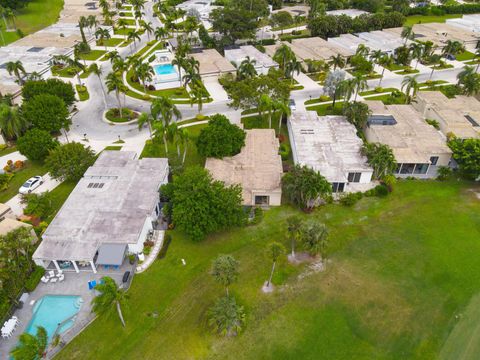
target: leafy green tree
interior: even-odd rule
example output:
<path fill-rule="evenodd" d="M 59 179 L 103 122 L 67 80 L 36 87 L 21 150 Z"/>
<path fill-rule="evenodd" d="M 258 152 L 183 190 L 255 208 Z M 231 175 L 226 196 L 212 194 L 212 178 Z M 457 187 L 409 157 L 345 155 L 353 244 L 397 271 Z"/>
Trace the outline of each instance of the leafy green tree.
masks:
<path fill-rule="evenodd" d="M 243 7 L 237 6 L 239 2 L 235 1 L 233 2 L 229 2 L 229 5 L 212 10 L 210 14 L 210 18 L 213 30 L 219 33 L 223 36 L 223 40 L 227 45 L 234 44 L 237 40 L 244 39 L 254 39 L 258 23 L 257 19 L 259 14 Z M 256 5 L 261 3 L 261 1 L 252 1 L 252 5 Z"/>
<path fill-rule="evenodd" d="M 153 100 L 150 107 L 151 113 L 153 117 L 156 121 L 159 120 L 166 126 L 170 124 L 174 116 L 177 120 L 182 118 L 181 113 L 173 102 L 170 98 L 166 96 L 162 96 Z"/>
<path fill-rule="evenodd" d="M 348 121 L 356 127 L 359 132 L 362 132 L 365 128 L 367 124 L 368 118 L 371 113 L 369 109 L 368 105 L 362 102 L 351 102 L 347 103 L 344 109 L 344 113 Z"/>
<path fill-rule="evenodd" d="M 27 194 L 22 196 L 21 203 L 26 205 L 24 209 L 24 214 L 29 215 L 33 215 L 39 218 L 43 219 L 47 219 L 52 213 L 52 197 L 50 192 L 48 191 L 39 194 L 33 193 Z"/>
<path fill-rule="evenodd" d="M 163 196 L 170 200 L 170 205 L 166 210 L 168 214 L 172 216 L 173 223 L 188 236 L 196 241 L 202 240 L 207 234 L 234 226 L 243 225 L 245 222 L 245 215 L 241 205 L 242 199 L 240 186 L 225 186 L 223 182 L 213 180 L 211 176 L 206 169 L 196 166 L 186 168 L 182 174 L 174 176 L 172 182 L 161 188 L 162 197 Z"/>
<path fill-rule="evenodd" d="M 46 330 L 44 327 L 38 326 L 37 329 L 36 336 L 26 332 L 20 335 L 19 342 L 16 346 L 10 353 L 13 359 L 18 360 L 31 360 L 40 359 L 45 357 L 48 344 L 48 335 Z"/>
<path fill-rule="evenodd" d="M 226 116 L 220 114 L 216 114 L 211 117 L 206 127 L 201 130 L 196 143 L 198 153 L 206 157 L 222 158 L 226 156 L 232 156 L 238 154 L 245 144 L 246 132 L 230 122 Z"/>
<path fill-rule="evenodd" d="M 7 139 L 11 139 L 20 137 L 28 128 L 28 123 L 23 116 L 21 116 L 18 110 L 18 107 L 12 107 L 6 104 L 0 103 L 0 128 L 2 132 Z"/>
<path fill-rule="evenodd" d="M 237 78 L 240 80 L 250 79 L 256 76 L 257 72 L 255 68 L 256 60 L 252 59 L 248 56 L 239 64 L 237 71 Z"/>
<path fill-rule="evenodd" d="M 272 242 L 268 244 L 266 252 L 267 257 L 272 261 L 272 266 L 269 278 L 266 285 L 267 287 L 271 287 L 270 286 L 273 276 L 275 270 L 276 264 L 279 258 L 286 253 L 286 249 L 285 248 L 281 243 L 276 242 Z"/>
<path fill-rule="evenodd" d="M 45 94 L 55 95 L 59 97 L 64 101 L 67 106 L 71 106 L 75 101 L 75 92 L 73 87 L 70 82 L 65 82 L 59 79 L 53 78 L 45 80 L 30 80 L 26 81 L 22 88 L 22 92 L 23 100 L 27 101 L 31 100 L 34 96 L 38 95 Z"/>
<path fill-rule="evenodd" d="M 324 198 L 332 193 L 332 188 L 329 182 L 318 172 L 306 166 L 301 166 L 297 164 L 288 172 L 283 176 L 282 181 L 283 190 L 292 203 L 299 205 L 302 208 L 306 210 L 311 209 L 317 204 L 319 199 Z"/>
<path fill-rule="evenodd" d="M 115 282 L 111 277 L 106 276 L 101 279 L 104 281 L 96 285 L 95 290 L 101 293 L 92 300 L 92 311 L 99 315 L 105 314 L 115 307 L 123 327 L 125 327 L 125 322 L 123 317 L 122 308 L 123 307 L 127 306 L 128 296 L 125 290 L 119 288 Z"/>
<path fill-rule="evenodd" d="M 369 163 L 373 169 L 373 177 L 376 179 L 381 179 L 386 176 L 394 173 L 397 167 L 397 165 L 392 149 L 388 145 L 379 143 L 367 143 L 363 145 L 361 152 L 367 157 Z"/>
<path fill-rule="evenodd" d="M 24 102 L 21 107 L 21 113 L 25 121 L 35 128 L 47 131 L 52 133 L 60 131 L 62 129 L 67 129 L 71 123 L 68 110 L 63 100 L 57 96 L 48 94 L 41 94 L 33 97 L 28 101 Z"/>
<path fill-rule="evenodd" d="M 448 145 L 453 153 L 452 157 L 458 163 L 460 172 L 468 179 L 477 180 L 480 178 L 480 139 L 463 139 L 453 138 L 448 141 Z"/>
<path fill-rule="evenodd" d="M 211 273 L 215 280 L 225 287 L 226 295 L 228 298 L 229 294 L 229 287 L 232 283 L 236 281 L 238 277 L 238 268 L 239 264 L 237 260 L 233 256 L 229 255 L 220 255 L 212 262 Z"/>
<path fill-rule="evenodd" d="M 20 153 L 25 156 L 30 160 L 44 160 L 48 155 L 50 150 L 54 149 L 58 145 L 58 141 L 52 138 L 52 137 L 48 131 L 47 131 L 34 128 L 27 131 L 22 137 L 18 138 L 17 143 L 17 147 Z"/>
<path fill-rule="evenodd" d="M 311 256 L 321 255 L 325 265 L 326 263 L 327 250 L 328 242 L 328 232 L 326 226 L 313 219 L 310 219 L 302 223 L 299 232 L 299 237 L 301 241 L 303 248 L 308 251 Z"/>
<path fill-rule="evenodd" d="M 287 220 L 287 232 L 289 237 L 291 241 L 291 255 L 294 259 L 295 255 L 295 246 L 297 241 L 299 237 L 299 233 L 302 223 L 302 219 L 298 216 L 290 216 Z"/>
<path fill-rule="evenodd" d="M 51 150 L 49 155 L 46 159 L 45 164 L 52 177 L 62 181 L 78 181 L 89 167 L 92 166 L 95 161 L 95 152 L 89 147 L 85 147 L 83 144 L 75 142 L 65 144 L 61 145 Z"/>
<path fill-rule="evenodd" d="M 238 305 L 234 297 L 225 296 L 218 299 L 212 307 L 208 311 L 208 324 L 214 331 L 224 336 L 236 336 L 242 329 L 242 327 L 245 323 L 245 314 L 243 306 Z"/>

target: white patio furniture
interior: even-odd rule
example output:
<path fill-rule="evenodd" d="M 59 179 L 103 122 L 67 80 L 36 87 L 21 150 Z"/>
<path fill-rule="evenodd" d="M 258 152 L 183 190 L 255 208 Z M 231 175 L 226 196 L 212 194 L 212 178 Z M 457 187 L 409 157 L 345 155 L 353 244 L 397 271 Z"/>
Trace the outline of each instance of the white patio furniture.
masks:
<path fill-rule="evenodd" d="M 54 277 L 50 279 L 50 283 L 56 283 L 58 280 L 58 278 Z"/>
<path fill-rule="evenodd" d="M 60 274 L 58 277 L 58 281 L 60 282 L 64 281 L 65 276 L 63 275 L 65 274 Z"/>
<path fill-rule="evenodd" d="M 10 337 L 15 329 L 18 323 L 18 318 L 15 317 L 10 319 L 6 322 L 5 323 L 1 330 L 2 334 L 2 337 Z"/>
<path fill-rule="evenodd" d="M 44 276 L 40 279 L 42 283 L 48 283 L 50 278 L 46 276 Z"/>
<path fill-rule="evenodd" d="M 55 272 L 52 270 L 51 269 L 48 273 L 48 276 L 52 278 L 53 277 L 55 276 Z"/>

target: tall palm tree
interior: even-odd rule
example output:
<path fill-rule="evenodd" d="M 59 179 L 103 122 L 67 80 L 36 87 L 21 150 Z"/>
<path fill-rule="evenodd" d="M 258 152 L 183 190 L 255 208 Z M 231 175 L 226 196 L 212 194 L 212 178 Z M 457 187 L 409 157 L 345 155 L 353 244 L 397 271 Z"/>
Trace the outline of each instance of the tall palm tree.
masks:
<path fill-rule="evenodd" d="M 127 40 L 133 41 L 134 47 L 136 50 L 136 43 L 137 39 L 139 41 L 141 40 L 139 32 L 133 30 L 128 33 Z"/>
<path fill-rule="evenodd" d="M 80 74 L 85 68 L 85 64 L 83 64 L 79 61 L 78 54 L 78 49 L 74 49 L 74 56 L 73 58 L 67 57 L 67 65 L 72 68 L 76 75 L 79 86 L 82 86 L 81 77 L 80 79 Z"/>
<path fill-rule="evenodd" d="M 362 76 L 363 75 L 358 74 L 352 79 L 355 87 L 355 94 L 354 101 L 356 101 L 359 93 L 360 92 L 368 88 L 367 80 Z"/>
<path fill-rule="evenodd" d="M 11 349 L 10 355 L 15 359 L 36 359 L 45 358 L 48 344 L 48 335 L 46 329 L 38 325 L 36 335 L 33 335 L 26 332 L 20 335 L 19 342 L 12 351 Z"/>
<path fill-rule="evenodd" d="M 6 63 L 6 68 L 7 72 L 11 75 L 14 74 L 17 78 L 17 80 L 20 85 L 23 84 L 23 80 L 21 74 L 25 75 L 27 73 L 26 72 L 22 63 L 20 60 L 16 60 L 18 61 L 11 61 Z"/>
<path fill-rule="evenodd" d="M 407 41 L 413 39 L 414 37 L 413 27 L 411 26 L 404 26 L 401 33 L 401 37 L 404 39 L 404 45 L 406 45 Z"/>
<path fill-rule="evenodd" d="M 447 40 L 446 44 L 442 50 L 442 54 L 446 57 L 450 56 L 454 56 L 465 51 L 465 47 L 461 42 L 453 40 Z"/>
<path fill-rule="evenodd" d="M 106 276 L 102 278 L 103 282 L 99 283 L 95 288 L 100 294 L 92 300 L 92 311 L 98 315 L 102 315 L 108 312 L 115 306 L 121 322 L 125 328 L 125 323 L 122 312 L 122 306 L 126 306 L 128 298 L 128 296 L 124 290 L 119 288 L 115 282 L 111 277 Z"/>
<path fill-rule="evenodd" d="M 183 147 L 182 164 L 186 163 L 185 162 L 187 152 L 188 142 L 189 144 L 190 135 L 187 129 L 185 128 L 178 128 L 178 132 L 177 137 L 178 141 L 180 141 Z"/>
<path fill-rule="evenodd" d="M 124 40 L 127 40 L 127 36 L 126 29 L 128 24 L 126 20 L 127 19 L 119 18 L 117 21 L 117 26 L 121 29 L 123 30 L 124 34 Z"/>
<path fill-rule="evenodd" d="M 413 75 L 415 76 L 407 76 L 403 79 L 401 88 L 403 92 L 404 87 L 405 89 L 406 99 L 406 103 L 410 102 L 408 101 L 414 99 L 418 90 L 419 86 L 418 81 L 417 82 L 418 75 Z M 411 95 L 409 94 L 412 93 Z"/>
<path fill-rule="evenodd" d="M 16 16 L 15 12 L 10 8 L 7 7 L 4 12 L 6 18 L 9 19 L 12 24 L 15 31 L 17 30 L 16 24 L 15 20 Z"/>
<path fill-rule="evenodd" d="M 199 83 L 201 82 L 201 78 L 199 68 L 199 62 L 195 59 L 192 57 L 188 57 L 190 58 L 185 59 L 184 70 L 185 68 L 186 73 L 183 78 L 185 87 L 190 83 Z"/>
<path fill-rule="evenodd" d="M 200 82 L 197 81 L 192 84 L 190 88 L 191 89 L 190 93 L 191 97 L 191 105 L 192 107 L 194 103 L 197 103 L 198 107 L 198 114 L 202 114 L 201 113 L 203 106 L 204 89 Z"/>
<path fill-rule="evenodd" d="M 458 84 L 461 88 L 463 93 L 468 96 L 472 96 L 480 93 L 480 74 L 477 74 L 472 66 L 466 66 L 457 76 L 458 80 Z"/>
<path fill-rule="evenodd" d="M 87 18 L 87 23 L 90 30 L 90 34 L 92 28 L 95 29 L 98 27 L 99 23 L 95 15 L 89 15 Z"/>
<path fill-rule="evenodd" d="M 416 60 L 415 69 L 416 70 L 421 59 L 423 55 L 423 47 L 421 44 L 413 42 L 413 43 L 410 44 L 410 47 L 409 47 L 412 58 Z"/>
<path fill-rule="evenodd" d="M 286 252 L 284 247 L 281 243 L 275 242 L 270 242 L 272 243 L 268 244 L 267 251 L 267 255 L 272 261 L 272 267 L 269 278 L 267 282 L 267 287 L 269 287 L 271 283 L 274 272 L 278 259 Z"/>
<path fill-rule="evenodd" d="M 367 57 L 370 52 L 370 48 L 363 44 L 359 44 L 358 46 L 355 54 L 358 55 L 365 57 Z"/>
<path fill-rule="evenodd" d="M 273 127 L 272 126 L 272 119 L 273 105 L 273 101 L 271 97 L 267 94 L 262 94 L 259 99 L 258 104 L 258 110 L 261 118 L 262 116 L 263 118 L 263 114 L 265 111 L 268 115 L 269 124 L 269 128 Z"/>
<path fill-rule="evenodd" d="M 122 81 L 120 77 L 115 73 L 117 72 L 110 72 L 106 77 L 105 82 L 107 89 L 109 93 L 114 91 L 119 105 L 119 109 L 120 117 L 123 117 L 123 112 L 122 105 L 120 97 L 120 93 L 124 91 L 125 91 L 125 86 Z"/>
<path fill-rule="evenodd" d="M 476 59 L 477 63 L 477 65 L 475 71 L 476 72 L 478 72 L 480 65 L 480 47 L 477 47 L 476 50 L 474 59 Z"/>
<path fill-rule="evenodd" d="M 154 36 L 156 40 L 163 40 L 167 37 L 168 33 L 168 32 L 165 27 L 157 27 L 154 32 Z"/>
<path fill-rule="evenodd" d="M 295 57 L 294 53 L 293 52 L 289 46 L 285 44 L 282 44 L 275 52 L 273 58 L 273 60 L 277 62 L 278 63 L 283 74 L 286 75 L 286 71 L 287 63 Z"/>
<path fill-rule="evenodd" d="M 168 126 L 163 123 L 164 122 L 157 121 L 155 122 L 154 122 L 152 126 L 153 130 L 153 139 L 160 142 L 164 144 L 166 157 L 168 157 L 168 144 L 167 140 Z"/>
<path fill-rule="evenodd" d="M 85 16 L 81 16 L 79 19 L 78 23 L 82 40 L 83 43 L 87 43 L 87 40 L 85 35 L 84 28 L 88 27 L 89 25 L 89 23 L 86 17 Z"/>
<path fill-rule="evenodd" d="M 381 50 L 375 50 L 371 52 L 370 57 L 371 61 L 375 64 L 378 64 L 379 60 L 384 56 L 384 52 Z"/>
<path fill-rule="evenodd" d="M 177 66 L 178 70 L 179 78 L 180 83 L 182 83 L 183 78 L 182 69 L 186 64 L 186 59 L 184 54 L 180 52 L 177 51 L 175 54 L 174 58 L 171 63 L 173 66 Z"/>
<path fill-rule="evenodd" d="M 153 131 L 152 129 L 152 125 L 153 119 L 151 115 L 145 112 L 142 112 L 139 116 L 137 121 L 139 130 L 140 131 L 146 123 L 148 126 L 149 131 L 150 135 L 150 138 L 152 138 Z"/>
<path fill-rule="evenodd" d="M 28 124 L 20 114 L 17 107 L 11 107 L 6 104 L 0 104 L 0 128 L 4 135 L 8 139 L 17 138 L 21 136 L 28 128 Z"/>
<path fill-rule="evenodd" d="M 297 61 L 296 58 L 293 58 L 287 63 L 286 68 L 286 77 L 291 79 L 291 83 L 293 84 L 294 80 L 294 74 L 296 73 L 298 75 L 302 69 L 302 67 L 301 62 Z"/>
<path fill-rule="evenodd" d="M 148 41 L 150 41 L 150 35 L 154 33 L 154 29 L 151 22 L 142 22 L 141 26 L 141 30 L 142 29 L 147 33 Z"/>
<path fill-rule="evenodd" d="M 237 75 L 241 81 L 241 79 L 248 79 L 253 77 L 257 75 L 257 72 L 255 68 L 256 60 L 254 59 L 251 59 L 248 55 L 240 64 L 237 70 Z"/>
<path fill-rule="evenodd" d="M 382 67 L 382 71 L 378 86 L 380 87 L 384 76 L 385 69 L 393 64 L 393 57 L 389 55 L 385 54 L 385 55 L 381 57 L 378 61 L 378 65 Z"/>
<path fill-rule="evenodd" d="M 107 40 L 111 38 L 110 32 L 106 29 L 101 27 L 97 29 L 95 33 L 95 36 L 97 40 L 101 40 L 99 42 L 105 46 L 105 51 L 107 51 L 107 42 L 104 40 Z"/>
<path fill-rule="evenodd" d="M 352 77 L 351 79 L 347 79 L 342 81 L 339 85 L 339 94 L 341 94 L 344 96 L 343 109 L 348 102 L 349 102 L 355 91 L 356 86 L 355 81 Z"/>
<path fill-rule="evenodd" d="M 175 115 L 176 120 L 181 119 L 181 113 L 173 102 L 170 98 L 165 96 L 160 97 L 156 98 L 152 101 L 150 108 L 152 116 L 156 120 L 160 120 L 166 126 L 168 126 Z"/>
<path fill-rule="evenodd" d="M 101 87 L 102 92 L 105 96 L 105 90 L 103 84 L 102 77 L 101 79 L 102 72 L 102 68 L 96 63 L 92 63 L 89 68 L 89 72 L 92 73 L 97 76 L 98 79 Z"/>
<path fill-rule="evenodd" d="M 333 65 L 335 71 L 337 68 L 337 67 L 341 69 L 345 67 L 346 63 L 345 58 L 340 54 L 338 54 L 334 56 L 333 55 L 330 57 L 329 64 L 332 65 Z"/>
<path fill-rule="evenodd" d="M 280 134 L 281 130 L 282 118 L 285 113 L 287 116 L 291 114 L 291 110 L 286 101 L 284 100 L 274 100 L 272 106 L 274 111 L 278 113 L 279 117 L 278 126 L 278 134 Z"/>
<path fill-rule="evenodd" d="M 436 64 L 437 66 L 439 64 L 441 60 L 441 56 L 437 54 L 432 54 L 428 59 L 429 64 L 433 65 L 431 67 L 432 70 L 429 77 L 429 80 L 431 80 L 434 72 L 436 68 Z"/>
<path fill-rule="evenodd" d="M 136 68 L 136 73 L 138 77 L 138 79 L 142 82 L 144 89 L 145 93 L 147 93 L 147 87 L 146 82 L 148 81 L 152 81 L 154 73 L 153 67 L 149 64 L 149 63 L 145 62 L 144 63 L 140 63 Z"/>
<path fill-rule="evenodd" d="M 111 59 L 112 64 L 112 68 L 116 73 L 121 74 L 128 69 L 129 65 L 124 59 L 119 56 Z"/>

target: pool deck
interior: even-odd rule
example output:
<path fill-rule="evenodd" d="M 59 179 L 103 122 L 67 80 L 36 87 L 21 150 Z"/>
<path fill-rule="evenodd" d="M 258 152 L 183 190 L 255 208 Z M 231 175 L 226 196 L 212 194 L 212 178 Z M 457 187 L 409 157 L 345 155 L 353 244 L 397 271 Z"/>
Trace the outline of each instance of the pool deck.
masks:
<path fill-rule="evenodd" d="M 84 301 L 78 313 L 73 326 L 61 335 L 61 342 L 67 343 L 96 317 L 91 311 L 91 301 L 95 296 L 94 291 L 88 289 L 88 282 L 92 280 L 99 280 L 104 276 L 110 276 L 120 285 L 124 271 L 100 271 L 96 274 L 87 271 L 78 273 L 70 272 L 65 272 L 65 280 L 59 283 L 49 284 L 40 283 L 37 287 L 30 295 L 22 309 L 17 309 L 14 314 L 19 318 L 20 323 L 11 337 L 6 339 L 0 338 L 0 360 L 6 360 L 9 358 L 8 354 L 18 341 L 18 337 L 25 331 L 32 317 L 33 305 L 35 304 L 30 305 L 32 301 L 36 301 L 46 295 L 74 295 L 81 296 Z M 51 355 L 58 351 L 58 347 L 48 355 Z"/>

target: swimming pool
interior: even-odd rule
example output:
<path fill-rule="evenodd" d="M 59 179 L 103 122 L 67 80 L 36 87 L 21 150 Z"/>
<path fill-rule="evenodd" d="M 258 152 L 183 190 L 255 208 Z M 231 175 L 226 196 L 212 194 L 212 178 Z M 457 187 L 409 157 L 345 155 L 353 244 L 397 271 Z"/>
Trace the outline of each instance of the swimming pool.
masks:
<path fill-rule="evenodd" d="M 32 334 L 36 334 L 37 326 L 41 326 L 45 328 L 48 336 L 50 342 L 60 323 L 61 325 L 57 333 L 62 333 L 71 327 L 75 320 L 74 316 L 78 313 L 83 302 L 83 300 L 80 296 L 54 295 L 46 295 L 37 301 L 33 309 L 33 316 L 25 332 Z"/>
<path fill-rule="evenodd" d="M 177 74 L 177 73 L 173 65 L 171 64 L 158 64 L 160 65 L 156 65 L 153 67 L 156 75 L 168 75 Z"/>

